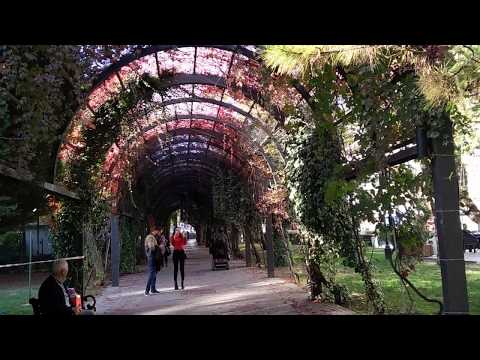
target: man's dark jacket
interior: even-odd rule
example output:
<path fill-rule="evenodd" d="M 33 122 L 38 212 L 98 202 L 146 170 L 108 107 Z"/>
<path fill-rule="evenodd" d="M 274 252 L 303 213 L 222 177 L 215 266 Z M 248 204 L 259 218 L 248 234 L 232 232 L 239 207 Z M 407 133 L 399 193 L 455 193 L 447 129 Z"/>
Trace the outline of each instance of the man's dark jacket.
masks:
<path fill-rule="evenodd" d="M 65 298 L 64 294 L 60 286 L 56 279 L 51 275 L 42 283 L 42 284 L 39 290 L 39 294 L 40 312 L 44 315 L 59 315 L 70 316 L 75 314 L 71 307 L 66 305 Z"/>

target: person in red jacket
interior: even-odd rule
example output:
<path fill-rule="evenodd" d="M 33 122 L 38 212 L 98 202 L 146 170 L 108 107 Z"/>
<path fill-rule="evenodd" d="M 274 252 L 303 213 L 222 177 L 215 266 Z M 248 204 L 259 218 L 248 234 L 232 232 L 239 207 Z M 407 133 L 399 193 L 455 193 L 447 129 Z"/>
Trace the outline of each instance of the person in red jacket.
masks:
<path fill-rule="evenodd" d="M 174 235 L 171 236 L 170 242 L 174 249 L 173 253 L 174 271 L 174 276 L 175 290 L 178 290 L 177 276 L 178 272 L 178 266 L 180 263 L 181 283 L 181 288 L 184 289 L 184 264 L 186 256 L 184 249 L 186 245 L 187 241 L 185 237 L 181 233 L 179 228 L 176 228 Z"/>

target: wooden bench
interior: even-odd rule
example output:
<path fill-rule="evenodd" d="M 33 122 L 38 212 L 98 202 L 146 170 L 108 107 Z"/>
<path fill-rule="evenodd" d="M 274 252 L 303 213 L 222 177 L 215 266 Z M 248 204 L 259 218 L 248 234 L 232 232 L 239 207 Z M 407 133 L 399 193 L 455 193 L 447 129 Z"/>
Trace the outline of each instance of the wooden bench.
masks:
<path fill-rule="evenodd" d="M 88 310 L 94 312 L 96 312 L 96 298 L 92 295 L 87 295 L 82 298 L 82 309 L 84 310 Z M 33 315 L 38 316 L 42 315 L 41 314 L 40 303 L 38 299 L 36 298 L 30 298 L 28 303 L 32 306 L 33 314 Z M 91 299 L 93 303 L 89 303 L 89 299 Z"/>
<path fill-rule="evenodd" d="M 480 249 L 480 242 L 479 238 L 474 235 L 474 234 L 467 230 L 463 230 L 462 233 L 463 233 L 463 237 L 464 251 L 469 250 L 469 252 L 472 252 L 476 253 L 476 249 Z"/>

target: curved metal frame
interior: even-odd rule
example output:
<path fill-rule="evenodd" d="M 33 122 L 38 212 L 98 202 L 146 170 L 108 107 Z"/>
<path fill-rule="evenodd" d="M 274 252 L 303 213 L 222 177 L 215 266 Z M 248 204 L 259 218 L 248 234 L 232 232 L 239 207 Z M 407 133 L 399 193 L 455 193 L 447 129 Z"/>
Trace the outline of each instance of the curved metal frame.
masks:
<path fill-rule="evenodd" d="M 242 163 L 247 163 L 246 159 L 230 151 L 231 147 L 228 147 L 228 150 L 222 149 L 224 148 L 214 143 L 210 143 L 210 145 L 220 150 L 227 156 L 231 155 L 232 156 Z M 189 140 L 184 140 L 173 143 L 170 145 L 176 145 L 192 143 L 201 144 L 205 144 L 205 142 L 201 140 L 197 139 L 191 139 Z M 167 152 L 158 157 L 152 158 L 153 161 L 158 162 L 162 162 L 167 159 L 160 159 L 161 157 L 166 156 L 171 156 L 175 155 L 171 152 Z M 181 147 L 174 151 L 178 154 L 182 154 L 185 150 L 187 155 L 189 154 L 188 150 L 188 145 Z M 213 152 L 215 151 L 208 151 L 209 154 Z M 159 153 L 157 151 L 156 155 Z M 207 158 L 204 154 L 203 156 Z M 194 154 L 196 153 L 189 153 Z M 206 149 L 201 149 L 204 150 Z"/>
<path fill-rule="evenodd" d="M 162 86 L 156 88 L 156 90 L 168 88 L 175 86 L 186 85 L 210 85 L 224 89 L 228 89 L 226 79 L 217 75 L 209 74 L 195 74 L 177 73 L 169 78 L 161 81 L 163 82 Z M 244 96 L 250 100 L 254 101 L 269 113 L 281 124 L 283 124 L 285 119 L 285 114 L 276 106 L 269 104 L 268 103 L 259 92 L 252 88 L 247 86 L 239 87 L 232 87 L 232 89 L 241 91 Z"/>
<path fill-rule="evenodd" d="M 168 132 L 173 134 L 169 140 L 164 135 L 162 140 L 168 142 L 168 151 L 172 152 L 171 146 L 177 145 L 183 143 L 203 143 L 201 137 L 205 137 L 211 140 L 215 140 L 219 142 L 223 142 L 223 137 L 221 132 L 208 131 L 204 129 L 188 128 L 182 128 L 178 129 L 173 129 Z M 240 159 L 245 160 L 246 158 L 240 155 L 240 149 L 236 143 L 229 137 L 230 144 L 227 146 L 227 150 L 233 150 L 233 153 L 222 148 L 227 154 L 231 154 Z M 159 146 L 149 144 L 156 139 L 149 139 L 146 144 L 151 153 L 151 157 L 154 161 L 158 159 L 157 155 L 161 153 L 166 154 L 161 150 L 159 150 Z M 189 139 L 177 139 L 182 136 L 189 136 Z M 247 143 L 247 144 L 253 151 L 256 148 Z"/>
<path fill-rule="evenodd" d="M 219 118 L 213 116 L 202 114 L 192 114 L 190 115 L 179 115 L 166 119 L 166 121 L 160 122 L 158 124 L 142 129 L 145 132 L 152 130 L 161 125 L 166 124 L 180 120 L 206 120 L 215 122 L 216 121 L 221 123 L 235 131 L 236 131 L 239 136 L 243 137 L 251 148 L 252 148 L 251 144 L 258 144 L 256 151 L 259 151 L 262 156 L 265 160 L 273 175 L 275 169 L 275 165 L 273 163 L 265 153 L 263 149 L 262 145 L 253 140 L 249 135 L 240 129 L 234 126 L 230 123 L 219 120 Z M 192 131 L 199 128 L 179 128 L 182 129 L 191 129 Z M 166 132 L 175 131 L 178 129 L 170 129 Z M 206 129 L 200 129 L 207 132 L 212 130 Z M 275 177 L 274 179 L 275 183 L 276 181 Z M 220 147 L 214 146 L 218 148 Z M 223 147 L 221 150 L 223 151 Z M 238 156 L 234 156 L 238 158 Z M 274 138 L 270 137 L 272 139 Z"/>
<path fill-rule="evenodd" d="M 259 119 L 251 115 L 247 112 L 239 108 L 234 105 L 217 100 L 213 99 L 205 98 L 192 97 L 188 98 L 181 98 L 169 100 L 166 100 L 160 103 L 155 103 L 162 107 L 174 104 L 189 103 L 193 102 L 204 103 L 209 103 L 217 105 L 226 108 L 230 109 L 250 119 L 254 125 L 263 131 L 271 138 L 275 145 L 280 155 L 284 157 L 283 151 L 273 135 L 271 129 L 264 125 L 262 123 Z M 205 114 L 204 116 L 209 116 L 210 118 L 205 120 L 217 121 L 221 123 L 234 129 L 244 132 L 243 126 L 242 128 L 231 126 L 231 123 L 224 121 L 217 117 L 213 117 L 209 115 Z M 187 119 L 186 116 L 189 120 L 193 115 L 177 115 L 177 118 L 182 119 Z M 212 118 L 218 119 L 219 120 L 210 119 Z M 149 131 L 149 129 L 145 129 L 145 131 Z M 150 110 L 151 113 L 154 110 Z"/>
<path fill-rule="evenodd" d="M 206 161 L 204 154 L 197 154 L 201 156 L 197 156 L 196 154 L 190 154 L 185 153 L 181 154 L 175 155 L 175 161 L 172 165 L 172 162 L 166 160 L 158 162 L 158 167 L 165 168 L 171 167 L 178 163 L 180 163 L 183 161 L 188 161 L 189 164 L 198 163 L 207 164 L 213 162 L 217 165 L 227 165 L 237 170 L 240 170 L 244 168 L 239 165 L 233 164 L 226 164 L 225 157 L 220 156 L 216 153 Z M 151 175 L 157 178 L 157 170 Z"/>
<path fill-rule="evenodd" d="M 240 127 L 238 127 L 227 121 L 223 121 L 222 119 L 215 116 L 204 114 L 180 114 L 167 118 L 155 125 L 151 125 L 143 129 L 144 133 L 152 130 L 162 124 L 168 124 L 180 120 L 205 120 L 219 123 L 237 132 L 246 138 L 252 138 Z M 280 154 L 283 156 L 279 146 L 274 139 L 273 135 L 269 129 L 263 128 L 259 126 L 259 128 L 267 134 L 274 142 L 278 149 Z M 255 143 L 254 138 L 250 141 Z"/>
<path fill-rule="evenodd" d="M 87 97 L 103 82 L 112 75 L 125 66 L 134 61 L 149 55 L 163 51 L 167 51 L 177 49 L 184 47 L 192 47 L 187 45 L 158 45 L 145 48 L 137 48 L 135 52 L 124 55 L 121 59 L 110 65 L 100 73 L 94 81 Z M 259 63 L 262 63 L 261 59 L 252 51 L 242 46 L 236 45 L 207 45 L 201 47 L 211 48 L 215 48 L 241 54 L 246 57 Z M 72 121 L 70 121 L 62 128 L 60 132 L 62 136 L 55 153 L 55 159 L 53 173 L 53 181 L 55 181 L 57 170 L 58 158 L 58 154 L 62 145 L 64 142 L 65 136 L 71 126 Z M 241 91 L 248 98 L 256 102 L 268 112 L 270 112 L 265 106 L 265 102 L 261 96 L 254 91 L 248 91 L 248 89 L 242 87 Z M 309 104 L 308 92 L 298 81 L 294 81 L 294 87 L 299 93 L 305 101 Z M 217 86 L 219 84 L 215 83 L 213 85 Z M 275 117 L 274 113 L 270 114 Z M 226 87 L 226 83 L 224 83 L 225 89 Z M 253 100 L 251 97 L 253 94 Z"/>

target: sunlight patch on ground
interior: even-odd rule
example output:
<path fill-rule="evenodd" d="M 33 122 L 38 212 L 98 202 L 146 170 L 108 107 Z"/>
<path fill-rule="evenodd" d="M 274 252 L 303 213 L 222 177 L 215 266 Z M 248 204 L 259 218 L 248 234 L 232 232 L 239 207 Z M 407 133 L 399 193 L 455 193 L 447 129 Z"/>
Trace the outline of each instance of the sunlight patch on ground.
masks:
<path fill-rule="evenodd" d="M 266 289 L 263 291 L 256 290 L 231 291 L 223 294 L 203 296 L 193 300 L 186 304 L 176 305 L 165 308 L 152 311 L 137 313 L 143 315 L 165 314 L 174 313 L 190 310 L 190 311 L 194 308 L 199 308 L 214 305 L 219 305 L 229 303 L 235 301 L 246 300 L 253 297 L 256 298 L 262 297 L 264 295 L 271 294 L 270 290 Z"/>
<path fill-rule="evenodd" d="M 107 295 L 106 299 L 109 300 L 133 296 L 139 296 L 144 295 L 144 290 L 137 290 L 139 291 L 126 292 L 122 292 L 117 294 Z M 166 287 L 164 288 L 160 288 L 156 289 L 161 293 L 177 291 L 172 287 Z M 205 285 L 199 286 L 201 285 L 197 286 L 186 286 L 184 291 L 187 290 L 191 290 L 205 287 Z"/>
<path fill-rule="evenodd" d="M 246 285 L 249 287 L 255 287 L 273 285 L 278 284 L 282 284 L 286 282 L 285 280 L 281 279 L 270 279 L 268 280 L 261 281 L 259 282 L 253 283 Z"/>

